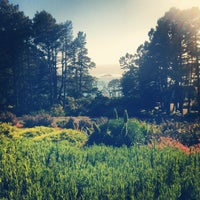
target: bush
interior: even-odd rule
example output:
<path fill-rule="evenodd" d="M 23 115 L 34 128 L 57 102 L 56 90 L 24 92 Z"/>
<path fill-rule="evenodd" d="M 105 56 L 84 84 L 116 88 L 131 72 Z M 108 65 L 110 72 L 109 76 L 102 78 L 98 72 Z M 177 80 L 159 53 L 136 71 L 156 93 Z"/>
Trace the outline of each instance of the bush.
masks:
<path fill-rule="evenodd" d="M 40 113 L 42 114 L 34 115 L 36 116 L 28 115 L 24 115 L 22 118 L 25 127 L 29 127 L 30 129 L 30 127 L 39 126 L 51 126 L 51 125 L 53 121 L 52 117 L 48 114 Z"/>
<path fill-rule="evenodd" d="M 168 199 L 175 200 L 195 200 L 200 199 L 199 175 L 200 169 L 199 161 L 200 157 L 200 153 L 190 154 L 189 156 L 184 153 L 172 148 L 166 148 L 162 149 L 145 147 L 115 148 L 102 146 L 84 147 L 79 143 L 84 143 L 85 139 L 84 134 L 79 135 L 76 131 L 70 131 L 69 134 L 64 132 L 59 134 L 62 141 L 53 142 L 49 140 L 43 140 L 19 139 L 15 141 L 11 140 L 1 140 L 0 151 L 0 181 L 0 200 L 16 199 L 52 199 L 56 200 L 65 199 L 92 199 L 121 200 L 130 199 L 141 200 L 145 199 L 149 200 L 157 199 L 164 200 Z M 70 140 L 69 144 L 65 142 Z M 53 140 L 58 138 L 51 138 Z"/>
<path fill-rule="evenodd" d="M 17 120 L 18 122 L 16 115 L 10 112 L 6 111 L 7 112 L 2 112 L 0 115 L 0 122 L 11 123 L 13 125 L 17 124 Z"/>
<path fill-rule="evenodd" d="M 84 131 L 87 129 L 91 129 L 93 124 L 91 119 L 88 117 L 70 117 L 64 128 L 79 130 Z"/>
<path fill-rule="evenodd" d="M 71 117 L 66 124 L 65 128 L 78 130 L 79 128 L 78 120 L 76 118 L 72 117 Z"/>
<path fill-rule="evenodd" d="M 12 133 L 14 132 L 14 128 L 11 124 L 7 123 L 0 123 L 0 135 L 3 135 L 8 137 L 12 137 Z"/>
<path fill-rule="evenodd" d="M 199 143 L 200 133 L 200 126 L 199 121 L 193 122 L 192 123 L 190 122 L 185 121 L 181 122 L 172 120 L 166 120 L 159 125 L 162 132 L 165 137 L 170 137 L 181 142 L 183 144 L 189 146 L 195 145 Z"/>
<path fill-rule="evenodd" d="M 124 145 L 131 146 L 135 144 L 139 144 L 141 145 L 149 143 L 157 130 L 151 125 L 144 122 L 139 121 L 135 119 L 128 119 L 126 116 L 125 122 L 123 118 L 116 120 L 118 119 L 113 119 L 108 121 L 108 122 L 103 124 L 99 126 L 100 131 L 97 133 L 94 129 L 94 131 L 90 137 L 89 136 L 88 144 L 98 144 L 102 143 L 107 145 L 111 145 L 119 147 Z"/>
<path fill-rule="evenodd" d="M 56 123 L 56 127 L 62 128 L 66 128 L 66 124 L 68 123 L 68 120 L 60 120 L 62 121 L 57 121 Z"/>
<path fill-rule="evenodd" d="M 92 120 L 88 117 L 79 117 L 79 130 L 83 130 L 82 131 L 86 129 L 91 129 L 93 125 L 93 124 Z"/>
<path fill-rule="evenodd" d="M 55 104 L 55 106 L 54 104 L 50 110 L 50 112 L 51 116 L 58 117 L 60 117 L 65 116 L 65 112 L 62 105 L 58 104 Z"/>
<path fill-rule="evenodd" d="M 100 144 L 112 145 L 111 137 L 108 133 L 107 131 L 106 124 L 104 124 L 100 127 L 95 123 L 94 122 L 93 128 L 93 132 L 89 137 L 89 141 L 88 139 L 87 145 Z"/>

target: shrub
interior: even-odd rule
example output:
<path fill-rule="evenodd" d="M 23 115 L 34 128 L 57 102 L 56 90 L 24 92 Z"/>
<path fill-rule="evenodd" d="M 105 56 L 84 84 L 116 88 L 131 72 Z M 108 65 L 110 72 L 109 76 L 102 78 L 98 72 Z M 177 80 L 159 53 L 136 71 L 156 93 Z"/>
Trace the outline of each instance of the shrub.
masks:
<path fill-rule="evenodd" d="M 92 120 L 88 117 L 81 117 L 77 118 L 79 119 L 79 130 L 84 131 L 82 130 L 88 129 L 92 129 L 93 124 Z"/>
<path fill-rule="evenodd" d="M 57 121 L 56 123 L 56 127 L 62 128 L 66 128 L 66 123 L 67 125 L 68 120 L 63 120 L 61 121 Z"/>
<path fill-rule="evenodd" d="M 10 140 L 1 140 L 0 151 L 0 181 L 0 199 L 52 199 L 56 200 L 65 199 L 116 199 L 138 199 L 164 199 L 195 200 L 199 199 L 200 194 L 199 179 L 200 166 L 199 164 L 200 154 L 190 154 L 189 156 L 173 148 L 166 148 L 162 149 L 145 147 L 116 148 L 101 146 L 95 146 L 88 148 L 82 148 L 82 145 L 75 145 L 85 141 L 84 134 L 79 135 L 76 131 L 70 131 L 69 134 L 64 132 L 59 134 L 63 141 L 54 142 L 47 140 L 42 140 L 20 139 L 16 141 Z M 65 145 L 68 144 L 64 140 L 70 141 L 71 145 Z M 56 137 L 51 139 L 57 139 Z"/>
<path fill-rule="evenodd" d="M 170 137 L 181 142 L 183 144 L 189 146 L 195 145 L 199 143 L 200 133 L 200 125 L 198 121 L 194 123 L 194 122 L 191 123 L 186 121 L 180 122 L 170 120 L 166 120 L 159 125 L 164 137 Z"/>
<path fill-rule="evenodd" d="M 42 114 L 34 115 L 36 116 L 28 115 L 24 115 L 22 118 L 22 119 L 24 123 L 25 127 L 43 126 L 51 126 L 51 125 L 53 121 L 52 117 L 48 114 L 40 113 Z"/>
<path fill-rule="evenodd" d="M 0 123 L 0 135 L 3 135 L 8 137 L 12 137 L 11 133 L 14 131 L 14 128 L 11 124 L 7 123 Z"/>
<path fill-rule="evenodd" d="M 78 130 L 79 128 L 79 124 L 77 118 L 71 117 L 70 118 L 66 124 L 66 127 L 65 128 Z"/>
<path fill-rule="evenodd" d="M 16 115 L 10 112 L 6 111 L 7 112 L 2 112 L 0 115 L 0 122 L 12 123 L 10 124 L 14 125 L 17 124 L 17 120 L 18 122 Z"/>
<path fill-rule="evenodd" d="M 89 139 L 87 143 L 89 145 L 97 144 L 101 144 L 112 145 L 111 137 L 110 136 L 106 131 L 106 130 L 103 129 L 103 127 L 106 128 L 105 123 L 104 126 L 102 124 L 101 128 L 95 123 L 94 122 L 93 128 L 93 132 L 89 137 Z"/>
<path fill-rule="evenodd" d="M 58 104 L 55 104 L 55 106 L 54 104 L 50 110 L 50 112 L 51 116 L 60 117 L 65 116 L 65 112 L 62 105 Z"/>
<path fill-rule="evenodd" d="M 63 128 L 73 129 L 77 130 L 81 130 L 82 131 L 88 128 L 90 129 L 92 128 L 92 124 L 93 124 L 91 119 L 88 117 L 70 117 L 68 121 L 67 121 L 65 126 Z"/>
<path fill-rule="evenodd" d="M 131 146 L 135 144 L 139 144 L 141 145 L 146 144 L 151 141 L 152 138 L 157 130 L 151 125 L 144 122 L 139 121 L 135 119 L 128 119 L 126 116 L 125 119 L 118 119 L 120 120 L 113 119 L 108 121 L 108 122 L 101 125 L 99 127 L 100 131 L 97 135 L 97 131 L 94 130 L 94 131 L 90 137 L 89 136 L 88 144 L 90 144 L 97 143 L 95 144 L 103 143 L 107 145 L 111 145 L 119 147 L 124 145 Z"/>

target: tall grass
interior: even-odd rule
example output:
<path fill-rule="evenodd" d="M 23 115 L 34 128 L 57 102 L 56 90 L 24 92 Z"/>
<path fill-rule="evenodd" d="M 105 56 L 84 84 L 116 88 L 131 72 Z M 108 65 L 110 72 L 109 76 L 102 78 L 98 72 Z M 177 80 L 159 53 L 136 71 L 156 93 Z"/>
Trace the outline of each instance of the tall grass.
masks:
<path fill-rule="evenodd" d="M 67 199 L 117 199 L 145 199 L 149 200 L 156 199 L 180 199 L 200 199 L 200 153 L 192 153 L 188 155 L 183 152 L 173 148 L 167 148 L 160 149 L 155 146 L 151 147 L 145 146 L 136 146 L 129 147 L 123 146 L 119 148 L 115 147 L 109 147 L 102 145 L 95 145 L 88 147 L 83 147 L 83 145 L 76 145 L 72 142 L 68 141 L 66 137 L 62 139 L 56 140 L 48 139 L 47 135 L 52 136 L 53 132 L 48 127 L 45 133 L 35 135 L 34 130 L 32 137 L 25 137 L 26 133 L 15 133 L 24 137 L 8 137 L 4 135 L 0 135 L 0 199 L 30 199 Z M 78 138 L 84 137 L 80 135 L 73 139 L 80 144 L 84 141 Z M 40 136 L 46 135 L 45 139 Z M 74 133 L 64 133 L 70 135 Z"/>

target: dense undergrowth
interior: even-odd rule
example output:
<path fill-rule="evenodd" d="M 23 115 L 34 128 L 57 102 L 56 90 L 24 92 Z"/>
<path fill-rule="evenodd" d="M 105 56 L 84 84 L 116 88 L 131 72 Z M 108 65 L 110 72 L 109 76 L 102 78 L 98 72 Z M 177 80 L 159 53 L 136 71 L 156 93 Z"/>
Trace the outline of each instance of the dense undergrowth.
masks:
<path fill-rule="evenodd" d="M 128 147 L 124 145 L 119 145 L 119 147 L 92 144 L 91 146 L 86 145 L 89 137 L 84 133 L 77 130 L 52 128 L 48 127 L 20 128 L 4 123 L 0 124 L 0 199 L 58 199 L 117 199 L 145 199 L 149 200 L 156 199 L 172 199 L 187 200 L 191 199 L 198 200 L 200 196 L 200 153 L 189 146 L 187 152 L 180 148 L 174 140 L 168 138 L 152 141 L 148 145 L 144 145 L 138 142 Z M 123 122 L 119 119 L 119 124 L 114 120 L 104 123 L 108 134 L 114 138 L 112 131 L 117 130 L 118 125 L 122 127 L 118 134 L 128 134 L 130 130 L 126 129 Z M 132 123 L 136 124 L 134 128 L 138 131 L 138 140 L 140 140 L 142 134 L 151 133 L 153 128 L 148 124 L 133 120 Z"/>

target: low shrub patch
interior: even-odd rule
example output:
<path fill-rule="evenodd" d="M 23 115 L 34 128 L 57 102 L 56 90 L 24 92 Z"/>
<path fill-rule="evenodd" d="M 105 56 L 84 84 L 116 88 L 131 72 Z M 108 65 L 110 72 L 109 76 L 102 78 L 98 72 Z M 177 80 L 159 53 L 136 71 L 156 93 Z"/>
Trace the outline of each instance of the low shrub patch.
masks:
<path fill-rule="evenodd" d="M 144 122 L 139 121 L 135 119 L 131 119 L 124 121 L 125 120 L 121 118 L 119 119 L 114 119 L 110 120 L 107 122 L 99 125 L 98 127 L 99 131 L 97 131 L 97 128 L 94 128 L 94 131 L 89 138 L 88 143 L 89 145 L 94 144 L 98 144 L 102 143 L 108 145 L 118 146 L 119 147 L 123 145 L 131 146 L 135 144 L 142 145 L 147 144 L 152 141 L 150 140 L 154 137 L 156 137 L 156 134 L 160 131 L 153 125 L 148 124 Z"/>
<path fill-rule="evenodd" d="M 23 123 L 24 121 L 24 126 L 30 128 L 30 127 L 39 126 L 51 126 L 51 125 L 53 121 L 52 117 L 48 114 L 42 113 L 38 114 L 33 116 L 34 115 L 25 115 L 22 117 Z"/>
<path fill-rule="evenodd" d="M 14 125 L 17 124 L 18 121 L 16 115 L 10 112 L 6 111 L 7 112 L 1 112 L 0 115 L 0 122 L 12 123 L 10 124 Z"/>

